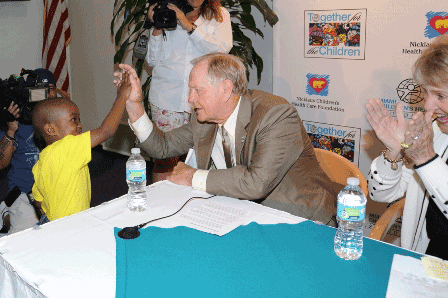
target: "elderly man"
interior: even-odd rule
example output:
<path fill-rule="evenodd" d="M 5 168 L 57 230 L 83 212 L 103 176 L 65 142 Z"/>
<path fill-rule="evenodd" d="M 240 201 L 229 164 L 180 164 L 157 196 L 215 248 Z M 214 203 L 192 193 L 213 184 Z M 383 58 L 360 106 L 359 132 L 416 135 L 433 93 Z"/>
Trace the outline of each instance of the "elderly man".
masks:
<path fill-rule="evenodd" d="M 189 101 L 194 111 L 191 118 L 191 122 L 170 132 L 163 132 L 153 125 L 146 114 L 141 101 L 140 83 L 134 71 L 133 91 L 127 103 L 127 109 L 131 126 L 141 143 L 140 147 L 153 157 L 159 159 L 186 154 L 190 148 L 194 148 L 196 155 L 198 168 L 193 168 L 180 161 L 168 179 L 175 183 L 206 191 L 207 193 L 257 201 L 266 206 L 286 211 L 295 215 L 335 226 L 335 203 L 336 195 L 332 189 L 330 180 L 319 167 L 313 148 L 296 109 L 284 99 L 265 92 L 247 90 L 246 70 L 239 58 L 228 54 L 212 53 L 191 61 L 194 66 L 190 74 L 190 90 Z"/>

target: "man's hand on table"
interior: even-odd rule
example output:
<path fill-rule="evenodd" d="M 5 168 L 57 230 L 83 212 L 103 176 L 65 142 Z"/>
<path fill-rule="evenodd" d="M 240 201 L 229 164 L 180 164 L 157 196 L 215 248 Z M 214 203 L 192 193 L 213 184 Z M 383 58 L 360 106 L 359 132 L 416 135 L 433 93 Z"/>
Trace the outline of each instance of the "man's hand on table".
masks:
<path fill-rule="evenodd" d="M 172 173 L 168 178 L 168 180 L 176 184 L 188 186 L 192 186 L 192 182 L 193 176 L 196 171 L 196 169 L 189 166 L 182 162 L 178 162 L 178 163 L 174 168 Z"/>

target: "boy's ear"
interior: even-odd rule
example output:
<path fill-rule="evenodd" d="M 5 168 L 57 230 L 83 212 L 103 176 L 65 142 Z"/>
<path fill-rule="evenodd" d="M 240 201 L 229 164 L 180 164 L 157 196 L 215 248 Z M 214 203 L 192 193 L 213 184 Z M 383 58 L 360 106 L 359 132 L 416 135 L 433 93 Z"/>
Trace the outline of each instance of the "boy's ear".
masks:
<path fill-rule="evenodd" d="M 50 136 L 52 136 L 56 135 L 56 130 L 53 123 L 45 123 L 44 126 L 44 130 L 43 128 L 44 133 Z"/>

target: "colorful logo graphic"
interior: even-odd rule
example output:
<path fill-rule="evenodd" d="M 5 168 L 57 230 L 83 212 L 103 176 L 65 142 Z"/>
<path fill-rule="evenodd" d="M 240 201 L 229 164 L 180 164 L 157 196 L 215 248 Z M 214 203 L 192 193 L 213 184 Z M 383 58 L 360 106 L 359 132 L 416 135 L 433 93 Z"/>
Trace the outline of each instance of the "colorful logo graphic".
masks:
<path fill-rule="evenodd" d="M 421 87 L 412 79 L 407 79 L 400 82 L 400 83 L 396 90 L 399 98 L 402 101 L 409 104 L 416 104 L 422 101 L 423 99 Z"/>
<path fill-rule="evenodd" d="M 426 15 L 428 22 L 428 23 L 425 29 L 425 37 L 432 38 L 434 38 L 440 35 L 442 35 L 448 32 L 448 12 L 435 12 L 430 11 Z"/>
<path fill-rule="evenodd" d="M 329 87 L 330 81 L 330 77 L 329 75 L 325 75 L 311 74 L 310 73 L 306 75 L 307 81 L 306 94 L 311 95 L 328 96 Z"/>
<path fill-rule="evenodd" d="M 340 155 L 357 164 L 359 164 L 359 155 L 361 135 L 361 128 L 350 127 L 327 123 L 321 123 L 303 120 L 303 123 L 306 131 L 310 138 L 313 147 L 333 152 Z"/>
<path fill-rule="evenodd" d="M 310 138 L 312 144 L 314 148 L 318 148 L 326 150 L 331 151 L 338 154 L 343 156 L 349 160 L 353 162 L 354 161 L 355 141 L 353 137 L 353 132 L 347 134 L 347 136 L 340 136 L 340 137 L 328 135 L 323 134 L 323 132 L 329 133 L 330 129 L 324 129 L 315 125 L 308 125 L 307 129 L 308 134 Z"/>
<path fill-rule="evenodd" d="M 314 46 L 341 46 L 360 47 L 360 42 L 361 22 L 353 22 L 351 23 L 309 23 L 309 45 Z"/>
<path fill-rule="evenodd" d="M 305 49 L 304 53 L 306 58 L 348 59 L 357 60 L 363 60 L 365 55 L 366 9 L 340 9 L 338 10 L 321 10 L 305 11 L 304 27 L 305 31 Z"/>

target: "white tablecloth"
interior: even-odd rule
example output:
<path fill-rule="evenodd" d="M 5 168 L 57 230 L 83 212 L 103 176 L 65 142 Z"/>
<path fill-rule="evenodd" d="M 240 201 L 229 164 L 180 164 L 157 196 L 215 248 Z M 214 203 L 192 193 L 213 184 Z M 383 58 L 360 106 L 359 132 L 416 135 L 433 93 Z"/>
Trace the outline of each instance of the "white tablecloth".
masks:
<path fill-rule="evenodd" d="M 115 248 L 114 227 L 120 228 L 137 225 L 148 221 L 152 219 L 162 217 L 173 213 L 178 209 L 192 196 L 211 196 L 205 193 L 194 190 L 189 187 L 179 186 L 167 181 L 162 181 L 147 187 L 148 208 L 145 212 L 137 213 L 132 212 L 127 209 L 126 195 L 85 211 L 44 225 L 39 229 L 29 229 L 0 239 L 0 297 L 10 298 L 35 297 L 53 297 L 57 298 L 66 297 L 115 297 L 115 289 L 116 279 L 115 262 L 116 252 Z M 225 205 L 256 213 L 258 216 L 253 220 L 261 224 L 286 223 L 298 223 L 304 219 L 248 201 L 239 200 L 226 197 L 216 197 L 209 199 Z M 155 222 L 150 225 L 168 228 L 178 225 L 172 217 Z M 194 204 L 201 204 L 207 201 L 197 200 Z"/>

